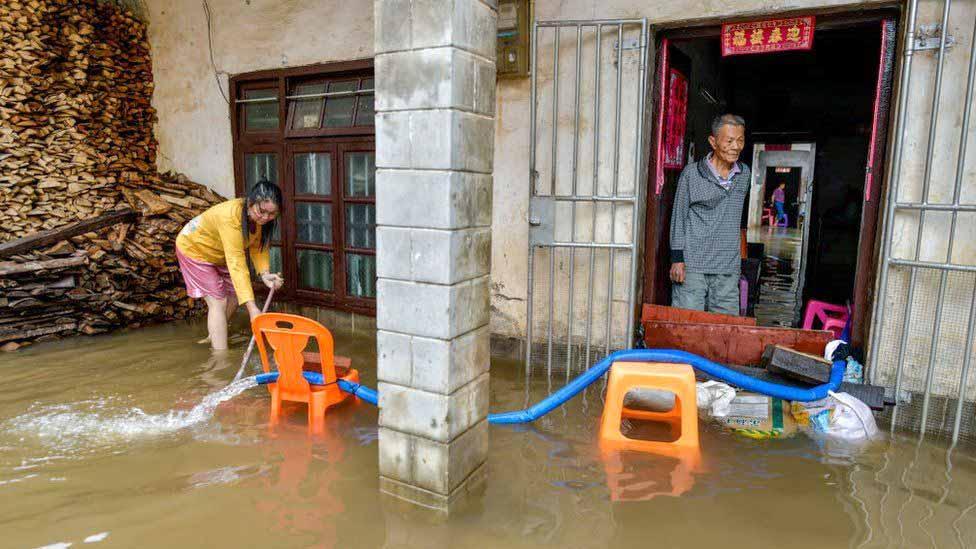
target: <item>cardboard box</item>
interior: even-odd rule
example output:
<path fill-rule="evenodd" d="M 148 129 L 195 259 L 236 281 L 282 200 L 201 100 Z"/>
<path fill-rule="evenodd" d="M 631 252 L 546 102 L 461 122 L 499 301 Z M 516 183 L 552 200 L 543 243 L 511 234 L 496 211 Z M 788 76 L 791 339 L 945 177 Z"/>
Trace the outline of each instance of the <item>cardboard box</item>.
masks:
<path fill-rule="evenodd" d="M 746 392 L 739 392 L 730 404 L 730 415 L 716 419 L 719 423 L 740 434 L 754 438 L 780 438 L 790 436 L 796 432 L 797 426 L 792 416 L 790 403 L 777 398 L 759 394 Z"/>

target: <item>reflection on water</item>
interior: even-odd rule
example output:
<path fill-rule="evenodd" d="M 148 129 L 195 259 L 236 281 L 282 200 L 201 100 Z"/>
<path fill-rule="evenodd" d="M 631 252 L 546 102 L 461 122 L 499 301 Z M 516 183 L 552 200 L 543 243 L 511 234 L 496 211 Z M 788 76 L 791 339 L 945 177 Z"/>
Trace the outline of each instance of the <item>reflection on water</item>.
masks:
<path fill-rule="evenodd" d="M 776 326 L 793 327 L 798 321 L 802 304 L 798 303 L 797 294 L 799 279 L 800 256 L 802 241 L 802 233 L 799 229 L 762 227 L 750 230 L 748 236 L 749 242 L 762 242 L 765 246 L 765 256 L 762 263 L 760 278 L 760 298 L 754 309 L 758 324 L 762 326 Z"/>
<path fill-rule="evenodd" d="M 843 448 L 801 437 L 761 442 L 728 434 L 713 424 L 702 424 L 701 461 L 688 468 L 680 459 L 628 453 L 602 454 L 595 441 L 603 395 L 595 388 L 531 426 L 492 427 L 488 483 L 483 495 L 446 519 L 381 496 L 378 489 L 376 409 L 364 403 L 343 404 L 328 413 L 325 434 L 309 440 L 301 412 L 273 430 L 269 427 L 267 390 L 253 387 L 215 407 L 213 417 L 174 428 L 128 432 L 110 425 L 144 425 L 145 417 L 129 418 L 135 407 L 151 418 L 185 417 L 233 377 L 245 341 L 224 361 L 214 361 L 207 350 L 195 344 L 202 326 L 173 325 L 113 336 L 56 342 L 1 356 L 0 371 L 7 382 L 0 400 L 0 522 L 4 546 L 27 547 L 85 542 L 122 547 L 224 546 L 315 547 L 679 547 L 805 547 L 976 546 L 976 465 L 972 448 L 954 448 L 895 437 L 863 449 Z M 517 409 L 549 392 L 543 376 L 526 384 L 519 363 L 498 360 L 492 364 L 491 410 Z M 337 353 L 352 356 L 367 385 L 375 385 L 375 341 L 368 335 L 337 332 Z M 60 419 L 67 409 L 81 424 Z"/>

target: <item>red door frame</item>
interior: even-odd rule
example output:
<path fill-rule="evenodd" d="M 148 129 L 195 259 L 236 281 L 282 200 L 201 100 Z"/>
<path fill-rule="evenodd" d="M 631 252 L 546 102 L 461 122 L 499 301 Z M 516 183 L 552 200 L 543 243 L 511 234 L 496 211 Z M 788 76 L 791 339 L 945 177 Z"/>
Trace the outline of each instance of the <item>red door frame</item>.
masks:
<path fill-rule="evenodd" d="M 865 340 L 865 331 L 874 298 L 873 291 L 878 241 L 877 235 L 888 126 L 888 118 L 892 94 L 898 13 L 888 8 L 874 12 L 817 14 L 817 29 L 844 27 L 869 23 L 881 24 L 882 31 L 879 66 L 865 186 L 865 195 L 862 212 L 855 285 L 852 343 L 860 346 Z M 664 187 L 667 176 L 663 167 L 663 133 L 666 92 L 665 78 L 669 68 L 669 45 L 676 40 L 721 36 L 721 25 L 665 30 L 658 34 L 658 41 L 653 113 L 654 126 L 649 159 L 645 226 L 644 265 L 642 283 L 642 299 L 644 303 L 664 304 L 668 302 L 668 268 L 658 268 L 668 262 L 667 229 L 670 223 L 670 201 Z"/>

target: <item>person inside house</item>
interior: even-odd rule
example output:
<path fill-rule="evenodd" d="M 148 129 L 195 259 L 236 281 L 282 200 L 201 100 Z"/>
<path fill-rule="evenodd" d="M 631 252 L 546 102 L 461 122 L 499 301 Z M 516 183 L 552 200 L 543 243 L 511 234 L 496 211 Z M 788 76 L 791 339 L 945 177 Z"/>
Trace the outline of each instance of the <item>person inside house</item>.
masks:
<path fill-rule="evenodd" d="M 200 342 L 209 342 L 214 350 L 227 350 L 227 327 L 229 320 L 240 304 L 245 307 L 251 319 L 262 312 L 256 304 L 251 281 L 251 266 L 268 289 L 279 289 L 283 284 L 282 276 L 270 272 L 270 243 L 282 205 L 282 193 L 278 185 L 262 179 L 252 187 L 245 197 L 229 200 L 212 207 L 186 224 L 176 238 L 176 255 L 189 297 L 205 299 L 208 310 L 208 337 Z"/>
<path fill-rule="evenodd" d="M 708 139 L 712 152 L 699 161 L 686 166 L 679 177 L 672 214 L 670 230 L 672 301 L 673 307 L 735 315 L 739 315 L 739 281 L 741 268 L 740 229 L 743 205 L 750 186 L 750 169 L 738 160 L 745 143 L 745 123 L 742 117 L 732 114 L 724 114 L 714 118 Z"/>
<path fill-rule="evenodd" d="M 772 194 L 772 201 L 776 211 L 776 221 L 778 225 L 781 220 L 785 220 L 786 215 L 785 210 L 785 191 L 786 183 L 782 181 Z"/>

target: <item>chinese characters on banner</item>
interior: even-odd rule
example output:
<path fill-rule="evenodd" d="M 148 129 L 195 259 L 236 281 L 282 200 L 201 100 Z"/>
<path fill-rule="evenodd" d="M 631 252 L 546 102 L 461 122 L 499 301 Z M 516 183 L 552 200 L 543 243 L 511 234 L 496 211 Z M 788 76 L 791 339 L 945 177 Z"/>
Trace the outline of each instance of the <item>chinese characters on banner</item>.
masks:
<path fill-rule="evenodd" d="M 810 50 L 813 46 L 815 23 L 815 17 L 811 16 L 793 18 L 753 22 L 726 24 L 722 26 L 722 56 L 763 53 L 793 50 Z"/>
<path fill-rule="evenodd" d="M 663 168 L 668 169 L 680 169 L 684 167 L 685 142 L 684 138 L 686 129 L 688 94 L 688 82 L 686 77 L 676 69 L 670 67 L 669 71 L 667 104 L 666 111 Z"/>

